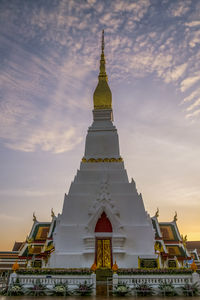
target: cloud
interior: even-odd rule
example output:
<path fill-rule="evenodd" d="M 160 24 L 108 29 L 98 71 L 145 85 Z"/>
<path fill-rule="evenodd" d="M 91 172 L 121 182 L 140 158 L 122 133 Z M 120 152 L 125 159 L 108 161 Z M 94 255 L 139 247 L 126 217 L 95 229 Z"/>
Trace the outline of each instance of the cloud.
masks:
<path fill-rule="evenodd" d="M 185 26 L 192 27 L 200 26 L 200 21 L 193 21 L 185 23 Z"/>
<path fill-rule="evenodd" d="M 194 109 L 199 106 L 200 106 L 200 99 L 198 99 L 185 110 L 190 111 Z"/>
<path fill-rule="evenodd" d="M 191 88 L 191 93 L 187 98 L 184 94 L 184 103 L 194 100 L 193 97 L 198 97 L 198 92 L 192 90 L 199 79 L 198 73 L 199 67 L 199 53 L 196 46 L 199 42 L 198 20 L 186 17 L 191 8 L 191 1 L 170 3 L 166 2 L 166 21 L 169 25 L 165 27 L 165 21 L 156 27 L 154 22 L 160 18 L 159 6 L 154 5 L 148 0 L 134 1 L 122 0 L 110 1 L 69 1 L 63 0 L 48 7 L 41 2 L 31 4 L 23 0 L 23 7 L 16 11 L 16 4 L 11 2 L 10 7 L 5 1 L 3 9 L 0 14 L 0 22 L 7 25 L 1 27 L 2 35 L 0 41 L 5 54 L 2 55 L 3 67 L 0 72 L 1 90 L 3 101 L 1 105 L 0 137 L 6 147 L 26 151 L 33 151 L 39 149 L 56 153 L 70 150 L 78 144 L 81 140 L 79 132 L 81 125 L 76 124 L 73 117 L 76 114 L 80 115 L 91 106 L 91 90 L 97 79 L 92 72 L 94 68 L 98 73 L 99 45 L 102 25 L 105 29 L 107 64 L 109 71 L 109 76 L 115 84 L 118 81 L 137 78 L 142 78 L 150 74 L 154 75 L 167 83 L 173 83 L 183 94 Z M 180 16 L 184 16 L 184 22 L 174 22 Z M 65 119 L 66 114 L 70 116 L 67 123 Z M 51 117 L 56 120 L 52 125 Z M 188 56 L 188 49 L 193 48 Z M 18 26 L 14 25 L 18 22 Z"/>
<path fill-rule="evenodd" d="M 1 221 L 7 221 L 5 222 L 14 221 L 16 222 L 21 220 L 21 218 L 19 217 L 14 216 L 6 214 L 0 214 L 0 217 Z"/>
<path fill-rule="evenodd" d="M 189 41 L 189 44 L 191 48 L 193 48 L 197 45 L 200 44 L 200 30 L 196 30 L 196 31 L 191 33 L 191 37 Z"/>
<path fill-rule="evenodd" d="M 54 196 L 58 194 L 56 193 L 54 189 L 53 191 L 47 190 L 43 190 L 25 189 L 13 189 L 5 190 L 1 189 L 0 194 L 1 196 L 6 197 L 4 196 L 15 197 L 41 197 Z"/>
<path fill-rule="evenodd" d="M 196 98 L 199 94 L 200 96 L 200 88 L 197 88 L 197 89 L 193 91 L 190 95 L 184 98 L 182 104 L 186 102 L 189 102 Z"/>
<path fill-rule="evenodd" d="M 164 79 L 165 79 L 166 82 L 171 82 L 176 81 L 181 77 L 182 77 L 186 70 L 188 66 L 187 63 L 186 63 L 176 66 L 166 74 Z"/>
<path fill-rule="evenodd" d="M 131 2 L 127 0 L 123 1 L 119 0 L 115 0 L 112 4 L 112 9 L 116 12 L 122 13 L 123 12 L 131 12 L 132 14 L 132 18 L 134 21 L 138 21 L 141 20 L 147 11 L 150 5 L 150 1 L 148 0 L 141 0 L 137 2 Z"/>
<path fill-rule="evenodd" d="M 187 119 L 195 117 L 199 115 L 200 113 L 200 109 L 195 110 L 194 112 L 187 114 L 186 113 L 186 117 Z"/>
<path fill-rule="evenodd" d="M 182 92 L 183 92 L 190 88 L 191 87 L 200 80 L 200 76 L 198 74 L 197 76 L 189 77 L 185 79 L 181 82 L 181 86 L 180 88 Z"/>
<path fill-rule="evenodd" d="M 37 151 L 38 147 L 43 151 L 48 151 L 56 154 L 65 152 L 71 150 L 78 144 L 82 141 L 82 137 L 78 135 L 78 131 L 73 128 L 72 127 L 64 130 L 59 128 L 55 129 L 50 127 L 48 131 L 48 128 L 39 130 L 35 130 L 32 134 L 23 137 L 17 136 L 15 138 L 11 136 L 9 137 L 8 142 L 5 138 L 5 146 L 11 149 L 15 150 L 19 150 L 27 152 L 32 152 Z"/>
<path fill-rule="evenodd" d="M 174 17 L 180 17 L 184 15 L 188 12 L 190 8 L 191 2 L 190 0 L 185 0 L 187 1 L 174 1 L 174 2 L 171 7 L 170 12 Z"/>

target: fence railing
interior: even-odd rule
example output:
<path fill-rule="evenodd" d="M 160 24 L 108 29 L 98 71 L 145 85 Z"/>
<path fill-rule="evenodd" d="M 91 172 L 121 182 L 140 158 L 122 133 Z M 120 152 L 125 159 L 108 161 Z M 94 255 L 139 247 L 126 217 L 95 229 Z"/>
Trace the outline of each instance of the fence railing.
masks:
<path fill-rule="evenodd" d="M 162 275 L 164 276 L 156 275 L 151 276 L 145 275 L 138 275 L 140 276 L 135 275 L 129 276 L 130 277 L 126 276 L 120 275 L 122 276 L 118 276 L 118 280 L 117 280 L 120 284 L 124 283 L 128 286 L 132 288 L 133 287 L 136 285 L 141 284 L 145 284 L 150 285 L 154 287 L 156 287 L 160 284 L 162 283 L 171 284 L 175 286 L 182 286 L 187 283 L 191 284 L 193 283 L 192 276 L 190 275 L 178 275 L 180 276 Z"/>
<path fill-rule="evenodd" d="M 32 276 L 28 277 L 28 276 L 21 275 L 17 277 L 20 284 L 25 285 L 35 284 L 39 282 L 40 284 L 45 285 L 53 285 L 61 283 L 63 284 L 66 283 L 70 286 L 72 286 L 82 284 L 86 282 L 88 284 L 92 284 L 96 283 L 96 279 L 94 283 L 94 278 L 87 276 L 89 277 L 83 276 L 85 277 L 72 277 L 64 276 L 66 277 L 51 276 L 51 277 L 47 275 L 48 276 Z M 12 278 L 10 282 L 10 284 L 14 283 L 14 278 Z"/>
<path fill-rule="evenodd" d="M 60 284 L 65 284 L 67 285 L 69 290 L 72 290 L 76 288 L 81 284 L 93 285 L 93 292 L 95 295 L 96 289 L 96 275 L 94 274 L 88 275 L 77 275 L 79 276 L 73 275 L 59 275 L 41 275 L 43 276 L 35 275 L 17 275 L 16 273 L 12 273 L 9 280 L 9 287 L 11 287 L 16 281 L 21 285 L 24 287 L 28 287 L 33 286 L 37 284 L 40 284 L 46 287 L 52 289 L 55 285 Z"/>

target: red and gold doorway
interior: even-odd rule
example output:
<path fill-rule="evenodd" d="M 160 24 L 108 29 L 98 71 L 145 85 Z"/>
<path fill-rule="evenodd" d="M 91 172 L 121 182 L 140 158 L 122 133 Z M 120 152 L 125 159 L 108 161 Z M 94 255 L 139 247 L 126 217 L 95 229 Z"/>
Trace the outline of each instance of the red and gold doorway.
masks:
<path fill-rule="evenodd" d="M 98 269 L 101 268 L 107 268 L 111 269 L 112 267 L 112 241 L 111 237 L 108 237 L 108 233 L 110 236 L 112 232 L 112 225 L 105 212 L 103 212 L 98 220 L 95 228 L 95 232 L 98 236 L 96 237 L 95 258 L 96 265 Z"/>
<path fill-rule="evenodd" d="M 97 238 L 96 241 L 96 262 L 97 268 L 109 268 L 109 270 L 112 266 L 112 251 L 111 238 Z"/>

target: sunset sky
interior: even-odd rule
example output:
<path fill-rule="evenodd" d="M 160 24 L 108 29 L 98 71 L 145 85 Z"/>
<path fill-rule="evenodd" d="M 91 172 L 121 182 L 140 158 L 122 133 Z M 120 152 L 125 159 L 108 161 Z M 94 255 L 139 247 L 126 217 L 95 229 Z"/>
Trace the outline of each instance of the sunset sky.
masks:
<path fill-rule="evenodd" d="M 114 122 L 118 130 L 121 153 L 130 179 L 134 178 L 138 191 L 142 193 L 146 210 L 153 216 L 158 206 L 160 210 L 159 221 L 172 221 L 177 210 L 180 233 L 188 235 L 188 240 L 200 240 L 200 5 L 200 0 L 75 0 L 0 0 L 0 192 L 0 250 L 11 250 L 14 241 L 23 241 L 31 229 L 33 211 L 39 221 L 51 221 L 51 207 L 57 214 L 61 212 L 64 196 L 67 192 L 83 157 L 86 132 L 92 121 L 92 102 L 93 92 L 97 84 L 100 50 L 101 30 L 105 29 L 105 51 L 109 83 L 113 97 Z"/>

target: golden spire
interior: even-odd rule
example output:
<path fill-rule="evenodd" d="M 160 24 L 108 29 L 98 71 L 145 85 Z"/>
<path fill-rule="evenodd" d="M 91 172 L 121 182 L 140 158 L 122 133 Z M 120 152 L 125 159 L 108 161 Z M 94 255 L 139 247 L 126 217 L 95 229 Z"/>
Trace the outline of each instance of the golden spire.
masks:
<path fill-rule="evenodd" d="M 107 80 L 108 80 L 106 72 L 105 64 L 106 64 L 105 60 L 104 51 L 104 29 L 102 32 L 101 50 L 100 69 L 99 75 L 98 77 L 99 81 L 94 93 L 93 97 L 94 105 L 94 109 L 112 109 L 112 96 L 111 91 L 108 85 Z"/>
<path fill-rule="evenodd" d="M 100 70 L 99 77 L 97 78 L 102 79 L 103 79 L 107 81 L 107 76 L 105 68 L 105 65 L 106 61 L 105 63 L 104 48 L 104 30 L 102 30 L 102 36 L 101 49 L 101 53 L 100 66 Z"/>

